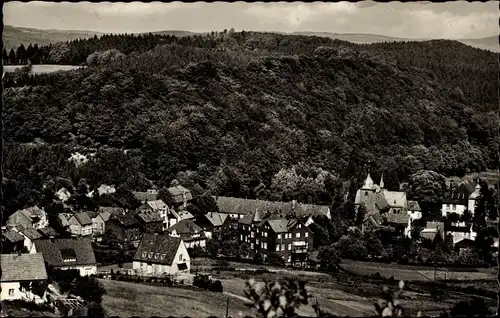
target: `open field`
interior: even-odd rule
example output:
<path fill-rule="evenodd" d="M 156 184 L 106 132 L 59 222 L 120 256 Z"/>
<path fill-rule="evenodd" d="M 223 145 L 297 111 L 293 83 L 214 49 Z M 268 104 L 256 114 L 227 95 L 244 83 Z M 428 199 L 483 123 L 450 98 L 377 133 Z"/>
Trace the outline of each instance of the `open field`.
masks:
<path fill-rule="evenodd" d="M 47 73 L 59 71 L 67 71 L 81 68 L 84 66 L 68 65 L 54 65 L 44 64 L 42 65 L 33 65 L 32 71 L 34 74 Z M 4 65 L 4 73 L 9 72 L 14 72 L 16 69 L 24 67 L 26 65 Z"/>
<path fill-rule="evenodd" d="M 119 281 L 105 280 L 100 280 L 106 290 L 107 294 L 103 298 L 103 306 L 108 316 L 117 316 L 124 317 L 139 316 L 143 317 L 158 316 L 163 317 L 170 316 L 183 317 L 181 316 L 200 317 L 207 317 L 213 315 L 220 317 L 225 316 L 226 304 L 228 296 L 223 294 L 205 291 L 192 290 L 181 288 L 152 286 Z M 249 311 L 242 300 L 235 298 L 230 299 L 229 314 L 233 317 L 241 317 Z"/>

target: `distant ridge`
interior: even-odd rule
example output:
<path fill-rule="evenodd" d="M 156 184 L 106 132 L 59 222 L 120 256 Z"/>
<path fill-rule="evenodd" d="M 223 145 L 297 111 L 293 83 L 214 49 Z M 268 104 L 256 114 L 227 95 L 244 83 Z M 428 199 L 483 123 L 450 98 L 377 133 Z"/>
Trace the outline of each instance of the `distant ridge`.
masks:
<path fill-rule="evenodd" d="M 74 30 L 40 29 L 19 27 L 4 25 L 3 39 L 5 48 L 9 50 L 23 44 L 28 45 L 31 43 L 38 43 L 38 45 L 46 45 L 52 43 L 63 42 L 83 38 L 89 38 L 95 35 L 99 36 L 110 33 L 81 30 Z M 367 44 L 387 42 L 418 41 L 416 42 L 426 41 L 431 39 L 423 39 L 401 38 L 375 34 L 363 33 L 342 33 L 301 31 L 295 32 L 277 32 L 271 31 L 270 33 L 325 37 L 361 44 Z M 460 42 L 470 46 L 495 52 L 500 52 L 500 48 L 498 36 L 492 36 L 476 39 L 456 39 Z M 199 33 L 181 30 L 163 30 L 165 31 L 137 32 L 131 33 L 136 35 L 150 33 L 154 34 L 169 35 L 173 35 L 178 37 L 189 36 L 199 34 L 205 34 L 210 32 Z"/>

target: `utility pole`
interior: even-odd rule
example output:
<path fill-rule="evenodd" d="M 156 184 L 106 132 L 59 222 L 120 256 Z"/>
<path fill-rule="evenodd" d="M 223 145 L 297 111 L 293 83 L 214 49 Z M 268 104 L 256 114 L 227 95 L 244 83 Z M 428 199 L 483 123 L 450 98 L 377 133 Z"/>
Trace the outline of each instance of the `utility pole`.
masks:
<path fill-rule="evenodd" d="M 227 299 L 226 312 L 225 317 L 227 318 L 230 316 L 228 315 L 229 309 L 229 303 L 230 299 L 229 295 Z"/>

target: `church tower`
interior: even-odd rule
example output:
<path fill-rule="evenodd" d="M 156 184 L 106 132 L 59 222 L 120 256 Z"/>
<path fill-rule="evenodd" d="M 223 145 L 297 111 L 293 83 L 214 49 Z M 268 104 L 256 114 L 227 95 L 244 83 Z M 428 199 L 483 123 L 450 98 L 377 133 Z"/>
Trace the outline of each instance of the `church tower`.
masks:
<path fill-rule="evenodd" d="M 379 185 L 381 189 L 384 189 L 384 187 L 383 174 L 382 172 L 381 179 Z"/>

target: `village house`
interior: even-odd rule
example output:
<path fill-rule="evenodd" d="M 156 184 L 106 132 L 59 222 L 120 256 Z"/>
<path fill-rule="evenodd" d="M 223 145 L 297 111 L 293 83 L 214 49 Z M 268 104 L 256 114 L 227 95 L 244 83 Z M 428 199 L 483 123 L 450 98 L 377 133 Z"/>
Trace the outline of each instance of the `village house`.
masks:
<path fill-rule="evenodd" d="M 55 194 L 55 197 L 60 201 L 64 203 L 65 202 L 69 200 L 71 196 L 71 194 L 68 189 L 64 188 L 66 187 L 61 187 Z"/>
<path fill-rule="evenodd" d="M 287 215 L 299 218 L 307 218 L 307 222 L 311 224 L 313 216 L 319 216 L 321 215 L 331 219 L 330 207 L 326 206 L 307 204 L 300 203 L 294 200 L 287 202 L 274 201 L 256 200 L 228 197 L 221 197 L 217 196 L 213 198 L 216 202 L 220 213 L 227 214 L 232 220 L 241 220 L 258 209 L 262 217 L 274 216 L 275 217 L 283 217 Z"/>
<path fill-rule="evenodd" d="M 0 262 L 2 273 L 0 280 L 1 284 L 1 300 L 22 300 L 37 303 L 44 303 L 46 300 L 45 286 L 48 278 L 42 254 L 37 253 L 31 254 L 2 254 Z"/>
<path fill-rule="evenodd" d="M 43 237 L 44 238 L 55 238 L 60 237 L 60 234 L 53 228 L 49 226 L 44 228 L 38 230 L 38 231 Z"/>
<path fill-rule="evenodd" d="M 474 240 L 476 239 L 477 234 L 473 229 L 473 223 L 471 222 L 465 222 L 461 221 L 463 222 L 451 222 L 450 226 L 444 230 L 446 230 L 446 234 L 451 234 L 453 237 L 453 243 L 456 244 L 456 243 L 465 239 Z"/>
<path fill-rule="evenodd" d="M 434 240 L 434 239 L 438 233 L 439 233 L 444 240 L 445 234 L 444 222 L 442 222 L 428 221 L 425 228 L 421 231 L 420 236 L 423 239 L 427 239 Z"/>
<path fill-rule="evenodd" d="M 200 217 L 196 220 L 196 224 L 202 228 L 208 240 L 218 235 L 223 231 L 225 227 L 229 222 L 227 222 L 229 219 L 228 215 L 216 212 L 208 212 L 208 213 Z"/>
<path fill-rule="evenodd" d="M 85 236 L 92 235 L 93 229 L 93 223 L 87 212 L 83 211 L 84 212 L 80 212 L 73 214 L 68 220 L 69 224 L 69 230 L 72 235 L 81 236 Z"/>
<path fill-rule="evenodd" d="M 80 237 L 82 238 L 70 238 L 48 239 L 39 240 L 35 241 L 36 248 L 38 252 L 43 254 L 43 258 L 47 265 L 55 268 L 64 270 L 69 269 L 77 269 L 82 277 L 97 273 L 97 264 L 91 242 L 89 238 Z"/>
<path fill-rule="evenodd" d="M 99 236 L 104 234 L 105 232 L 105 222 L 106 222 L 99 211 L 88 211 L 86 212 L 90 218 L 92 222 L 92 234 L 95 236 Z"/>
<path fill-rule="evenodd" d="M 24 246 L 24 243 L 25 237 L 13 230 L 9 230 L 5 229 L 2 232 L 1 241 L 2 243 L 1 248 L 2 254 L 18 253 L 22 251 Z"/>
<path fill-rule="evenodd" d="M 112 214 L 106 223 L 106 230 L 109 231 L 118 239 L 125 242 L 132 242 L 140 240 L 139 223 L 135 217 L 132 213 L 128 213 L 123 210 L 121 213 L 116 213 Z"/>
<path fill-rule="evenodd" d="M 97 189 L 97 193 L 99 196 L 106 195 L 116 193 L 116 189 L 114 186 L 114 185 L 109 186 L 105 184 L 103 184 Z M 93 197 L 95 192 L 94 189 L 87 194 L 88 197 Z"/>
<path fill-rule="evenodd" d="M 277 252 L 283 259 L 286 265 L 297 267 L 306 267 L 309 261 L 308 257 L 313 247 L 313 232 L 304 224 L 298 220 L 274 219 L 269 219 L 261 222 L 259 226 L 260 232 L 260 244 L 257 248 L 266 259 L 270 252 Z"/>
<path fill-rule="evenodd" d="M 411 220 L 418 220 L 422 218 L 422 214 L 420 206 L 418 202 L 416 201 L 408 200 L 408 211 L 407 211 L 410 216 Z"/>
<path fill-rule="evenodd" d="M 48 221 L 47 216 L 45 210 L 35 206 L 17 211 L 8 217 L 6 224 L 9 225 L 21 225 L 27 228 L 32 228 L 36 230 L 44 227 L 48 226 Z"/>
<path fill-rule="evenodd" d="M 180 185 L 179 181 L 175 179 L 171 182 L 170 186 L 167 190 L 170 195 L 172 200 L 173 208 L 175 211 L 179 211 L 186 210 L 186 208 L 189 202 L 193 199 L 192 196 L 191 191 Z"/>
<path fill-rule="evenodd" d="M 42 234 L 32 228 L 28 228 L 20 231 L 18 233 L 24 237 L 24 246 L 26 249 L 28 253 L 36 253 L 35 241 L 43 238 Z"/>
<path fill-rule="evenodd" d="M 163 220 L 163 226 L 162 230 L 166 230 L 170 225 L 169 224 L 169 217 L 168 217 L 170 209 L 168 207 L 162 200 L 155 200 L 153 201 L 146 201 L 137 209 L 140 211 L 149 211 L 154 212 L 160 215 L 160 216 Z"/>
<path fill-rule="evenodd" d="M 454 247 L 455 251 L 459 253 L 459 255 L 463 255 L 462 254 L 472 250 L 476 247 L 476 244 L 474 240 L 467 238 L 465 238 L 461 240 L 456 242 L 454 245 Z"/>
<path fill-rule="evenodd" d="M 206 237 L 204 232 L 202 228 L 197 225 L 191 220 L 182 220 L 174 225 L 167 229 L 167 232 L 173 237 L 180 237 L 183 241 L 187 249 L 188 248 L 193 248 L 197 246 L 204 248 L 206 245 Z"/>
<path fill-rule="evenodd" d="M 183 220 L 187 220 L 194 219 L 194 217 L 190 212 L 186 210 L 182 210 L 176 211 L 172 209 L 170 209 L 168 215 L 168 222 L 169 226 L 172 226 L 179 222 Z"/>
<path fill-rule="evenodd" d="M 149 189 L 145 192 L 141 192 L 135 191 L 133 193 L 135 197 L 139 202 L 143 203 L 147 201 L 156 201 L 158 198 L 158 191 L 155 189 Z"/>
<path fill-rule="evenodd" d="M 174 275 L 178 273 L 190 273 L 190 258 L 186 246 L 180 237 L 174 237 L 163 234 L 145 234 L 142 239 L 136 252 L 133 259 L 133 268 L 140 276 L 147 276 Z"/>
<path fill-rule="evenodd" d="M 470 180 L 462 183 L 456 187 L 453 185 L 450 186 L 450 191 L 443 201 L 441 210 L 443 218 L 453 213 L 457 213 L 461 217 L 467 209 L 473 216 L 475 207 L 475 202 L 479 194 L 480 188 L 479 184 L 475 181 Z"/>
<path fill-rule="evenodd" d="M 242 219 L 238 220 L 238 225 L 239 241 L 242 243 L 246 243 L 250 245 L 250 250 L 258 250 L 261 243 L 260 238 L 261 240 L 259 225 L 262 221 L 261 213 L 257 210 L 256 210 L 246 216 Z"/>
<path fill-rule="evenodd" d="M 136 218 L 139 223 L 139 228 L 141 233 L 160 233 L 164 231 L 163 229 L 164 223 L 159 213 L 152 211 L 144 210 L 136 214 Z"/>

